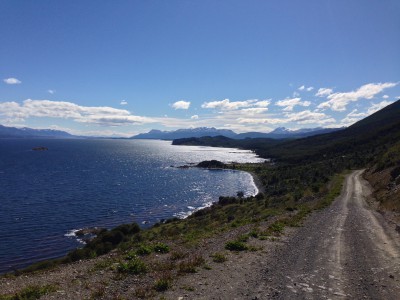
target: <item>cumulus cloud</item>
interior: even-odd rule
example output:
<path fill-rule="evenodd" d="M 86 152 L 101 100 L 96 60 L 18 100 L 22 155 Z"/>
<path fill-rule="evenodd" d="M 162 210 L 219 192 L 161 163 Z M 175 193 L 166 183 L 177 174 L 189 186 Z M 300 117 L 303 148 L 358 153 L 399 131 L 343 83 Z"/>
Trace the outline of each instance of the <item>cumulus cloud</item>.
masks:
<path fill-rule="evenodd" d="M 125 100 L 122 100 L 120 103 L 120 105 L 126 105 L 129 103 Z"/>
<path fill-rule="evenodd" d="M 81 106 L 71 102 L 61 101 L 37 100 L 27 99 L 21 104 L 14 102 L 6 102 L 0 103 L 0 115 L 10 118 L 24 120 L 30 117 L 41 117 L 56 118 L 71 119 L 80 123 L 88 123 L 112 126 L 116 126 L 128 124 L 141 124 L 154 122 L 153 119 L 145 117 L 132 115 L 129 111 L 110 107 L 95 107 Z"/>
<path fill-rule="evenodd" d="M 199 119 L 199 116 L 198 115 L 195 115 L 191 116 L 192 121 L 193 120 L 195 120 Z"/>
<path fill-rule="evenodd" d="M 254 104 L 254 106 L 259 107 L 268 107 L 268 105 L 269 105 L 271 101 L 268 99 L 266 100 L 256 101 Z"/>
<path fill-rule="evenodd" d="M 251 115 L 264 113 L 264 112 L 268 111 L 268 108 L 266 107 L 252 107 L 250 108 L 245 108 L 241 110 L 239 110 L 243 113 Z"/>
<path fill-rule="evenodd" d="M 371 114 L 372 114 L 376 112 L 393 103 L 392 101 L 387 101 L 385 100 L 378 103 L 372 104 L 372 106 L 368 108 L 367 112 L 369 116 Z"/>
<path fill-rule="evenodd" d="M 55 92 L 55 90 L 49 89 L 47 92 L 50 94 L 54 94 Z"/>
<path fill-rule="evenodd" d="M 269 124 L 273 125 L 286 123 L 287 121 L 283 118 L 239 118 L 238 121 L 239 124 Z"/>
<path fill-rule="evenodd" d="M 333 90 L 329 88 L 319 88 L 316 94 L 314 95 L 320 97 L 324 97 L 328 96 L 333 93 Z"/>
<path fill-rule="evenodd" d="M 304 91 L 311 91 L 315 88 L 311 86 L 309 87 L 305 87 L 307 86 L 303 85 L 299 87 L 298 90 L 302 91 L 306 90 Z"/>
<path fill-rule="evenodd" d="M 295 113 L 288 113 L 286 114 L 287 120 L 287 122 L 296 122 L 299 124 L 316 124 L 323 125 L 329 123 L 333 123 L 337 121 L 333 118 L 329 116 L 324 113 L 318 112 L 313 112 L 309 110 L 299 112 Z"/>
<path fill-rule="evenodd" d="M 345 111 L 347 106 L 350 102 L 354 102 L 363 99 L 372 99 L 376 95 L 388 88 L 395 87 L 398 83 L 393 83 L 390 82 L 386 83 L 372 83 L 364 85 L 359 88 L 355 91 L 340 93 L 335 93 L 331 94 L 327 97 L 329 100 L 318 105 L 318 108 L 322 109 L 329 108 L 335 111 Z"/>
<path fill-rule="evenodd" d="M 203 108 L 226 110 L 237 110 L 242 108 L 259 107 L 265 107 L 265 108 L 270 104 L 270 100 L 269 99 L 263 100 L 251 99 L 253 100 L 235 101 L 231 101 L 228 99 L 223 99 L 225 100 L 217 101 L 205 102 L 200 106 Z"/>
<path fill-rule="evenodd" d="M 372 104 L 367 110 L 366 112 L 360 112 L 356 109 L 352 110 L 349 114 L 345 115 L 347 116 L 341 120 L 341 126 L 349 126 L 366 117 L 376 112 L 393 103 L 392 101 L 388 101 L 384 100 L 380 102 Z"/>
<path fill-rule="evenodd" d="M 187 101 L 181 100 L 176 102 L 171 105 L 175 110 L 179 109 L 183 109 L 185 110 L 189 109 L 191 102 Z"/>
<path fill-rule="evenodd" d="M 282 107 L 284 107 L 283 111 L 292 111 L 294 107 L 298 105 L 301 106 L 307 107 L 312 103 L 309 101 L 301 101 L 301 98 L 297 97 L 295 98 L 289 98 L 282 100 L 277 101 L 275 104 L 276 105 Z"/>
<path fill-rule="evenodd" d="M 210 108 L 226 110 L 234 110 L 245 107 L 249 107 L 254 100 L 236 101 L 232 102 L 228 99 L 223 99 L 225 100 L 207 102 L 203 103 L 201 107 L 204 108 Z"/>
<path fill-rule="evenodd" d="M 10 77 L 12 78 L 7 78 L 3 80 L 6 84 L 12 85 L 17 84 L 21 84 L 22 82 L 16 78 L 14 78 Z"/>

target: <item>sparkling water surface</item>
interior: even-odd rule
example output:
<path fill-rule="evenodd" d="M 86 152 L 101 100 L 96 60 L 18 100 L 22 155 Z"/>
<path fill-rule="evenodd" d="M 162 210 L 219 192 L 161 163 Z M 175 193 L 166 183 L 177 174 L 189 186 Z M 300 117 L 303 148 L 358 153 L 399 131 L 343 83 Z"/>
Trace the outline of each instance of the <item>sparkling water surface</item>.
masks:
<path fill-rule="evenodd" d="M 44 259 L 60 257 L 81 244 L 72 233 L 77 229 L 96 226 L 110 228 L 119 224 L 135 221 L 144 226 L 149 226 L 160 220 L 175 216 L 182 217 L 186 216 L 192 211 L 218 200 L 219 195 L 235 195 L 237 191 L 244 191 L 246 195 L 256 194 L 257 190 L 249 173 L 227 170 L 205 170 L 196 168 L 180 169 L 176 167 L 213 159 L 225 162 L 257 162 L 264 161 L 251 152 L 237 149 L 188 146 L 172 146 L 170 141 L 148 140 L 134 140 L 44 139 L 1 139 L 0 144 L 0 272 L 10 271 Z M 46 146 L 48 151 L 32 151 L 37 146 Z"/>

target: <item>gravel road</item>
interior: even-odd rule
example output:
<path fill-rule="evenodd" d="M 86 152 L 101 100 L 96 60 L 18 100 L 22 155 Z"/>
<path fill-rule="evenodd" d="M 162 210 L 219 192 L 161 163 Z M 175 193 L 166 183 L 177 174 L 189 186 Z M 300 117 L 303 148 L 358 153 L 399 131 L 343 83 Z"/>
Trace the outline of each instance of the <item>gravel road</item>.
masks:
<path fill-rule="evenodd" d="M 370 209 L 365 201 L 370 194 L 369 184 L 361 177 L 362 171 L 355 171 L 347 177 L 341 194 L 330 207 L 318 213 L 314 214 L 305 222 L 305 226 L 295 232 L 286 242 L 286 246 L 278 249 L 264 273 L 262 284 L 256 289 L 268 292 L 252 299 L 400 299 L 400 242 L 399 235 L 394 229 L 390 227 L 379 213 Z"/>

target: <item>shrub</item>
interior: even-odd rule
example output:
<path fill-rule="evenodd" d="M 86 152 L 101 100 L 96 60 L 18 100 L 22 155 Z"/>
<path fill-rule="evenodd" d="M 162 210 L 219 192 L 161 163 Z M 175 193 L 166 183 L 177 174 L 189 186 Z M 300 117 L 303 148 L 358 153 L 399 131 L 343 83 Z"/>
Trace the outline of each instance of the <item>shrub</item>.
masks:
<path fill-rule="evenodd" d="M 178 272 L 181 273 L 194 273 L 196 272 L 196 268 L 204 263 L 204 259 L 202 256 L 198 255 L 193 255 L 186 260 L 179 263 L 178 268 Z"/>
<path fill-rule="evenodd" d="M 156 280 L 153 287 L 156 291 L 160 292 L 168 290 L 172 285 L 172 277 L 170 273 L 169 272 L 165 272 L 161 274 L 161 277 Z"/>
<path fill-rule="evenodd" d="M 217 252 L 212 255 L 213 261 L 217 263 L 221 263 L 227 261 L 227 260 L 226 256 L 222 253 Z"/>
<path fill-rule="evenodd" d="M 220 196 L 219 199 L 218 204 L 222 206 L 228 205 L 231 204 L 237 203 L 239 202 L 237 198 L 233 197 L 228 197 Z"/>
<path fill-rule="evenodd" d="M 136 251 L 136 254 L 142 256 L 148 255 L 151 254 L 152 250 L 154 250 L 150 247 L 152 246 L 145 245 L 143 244 L 142 243 Z"/>
<path fill-rule="evenodd" d="M 171 251 L 170 258 L 171 260 L 175 260 L 184 259 L 182 258 L 186 257 L 187 254 L 183 252 L 177 251 L 173 251 L 172 253 Z"/>
<path fill-rule="evenodd" d="M 280 235 L 282 233 L 283 233 L 285 225 L 281 222 L 277 221 L 278 222 L 275 222 L 268 227 L 269 231 L 271 231 L 273 233 Z"/>
<path fill-rule="evenodd" d="M 254 197 L 258 200 L 260 200 L 264 199 L 264 194 L 260 192 Z"/>
<path fill-rule="evenodd" d="M 153 246 L 154 253 L 155 252 L 162 253 L 164 254 L 169 252 L 170 250 L 169 246 L 163 243 L 158 243 Z"/>
<path fill-rule="evenodd" d="M 138 258 L 136 257 L 127 262 L 120 262 L 117 267 L 117 270 L 122 273 L 136 274 L 140 274 L 148 272 L 147 271 L 147 267 L 145 263 L 141 260 Z"/>
<path fill-rule="evenodd" d="M 248 249 L 248 246 L 244 243 L 240 241 L 230 241 L 225 244 L 225 249 L 232 251 L 243 251 Z"/>
<path fill-rule="evenodd" d="M 35 285 L 31 285 L 14 294 L 15 295 L 0 295 L 0 299 L 9 300 L 32 300 L 41 298 L 42 296 L 52 292 L 56 292 L 56 287 L 51 285 L 39 286 Z"/>

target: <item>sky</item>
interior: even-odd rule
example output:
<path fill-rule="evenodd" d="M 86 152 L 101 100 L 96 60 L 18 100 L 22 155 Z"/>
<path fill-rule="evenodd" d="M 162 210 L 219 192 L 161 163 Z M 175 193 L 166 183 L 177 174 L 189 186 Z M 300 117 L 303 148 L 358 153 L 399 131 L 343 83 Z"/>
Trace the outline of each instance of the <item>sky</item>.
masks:
<path fill-rule="evenodd" d="M 174 130 L 179 128 L 210 127 L 229 129 L 239 133 L 253 131 L 268 132 L 277 127 L 299 128 L 348 126 L 400 98 L 400 1 L 396 0 L 261 0 L 200 0 L 97 1 L 63 0 L 1 0 L 0 8 L 0 124 L 7 126 L 58 129 L 81 135 L 106 136 L 130 136 L 153 129 Z"/>

